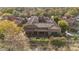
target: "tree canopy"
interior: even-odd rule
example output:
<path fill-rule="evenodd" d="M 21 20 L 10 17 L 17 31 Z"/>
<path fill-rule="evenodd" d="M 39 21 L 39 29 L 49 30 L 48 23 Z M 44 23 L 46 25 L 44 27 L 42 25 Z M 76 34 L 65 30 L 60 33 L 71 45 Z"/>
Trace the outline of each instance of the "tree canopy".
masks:
<path fill-rule="evenodd" d="M 59 20 L 61 21 L 58 21 L 58 25 L 60 26 L 63 31 L 67 30 L 69 25 L 67 21 L 63 20 Z"/>

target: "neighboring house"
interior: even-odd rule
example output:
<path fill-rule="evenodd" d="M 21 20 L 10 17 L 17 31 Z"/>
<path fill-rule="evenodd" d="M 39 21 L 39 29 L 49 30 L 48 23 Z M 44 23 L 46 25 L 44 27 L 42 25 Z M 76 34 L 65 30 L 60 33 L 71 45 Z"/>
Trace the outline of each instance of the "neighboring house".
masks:
<path fill-rule="evenodd" d="M 73 17 L 68 17 L 68 18 L 65 16 L 61 17 L 68 22 L 70 27 L 71 27 L 75 24 L 74 21 L 75 23 L 75 18 Z"/>
<path fill-rule="evenodd" d="M 24 27 L 24 29 L 26 32 L 27 36 L 32 37 L 47 37 L 51 35 L 55 35 L 55 36 L 60 33 L 61 33 L 61 28 L 56 24 L 54 20 L 49 18 L 49 17 L 42 16 L 36 17 L 38 16 L 30 16 L 32 17 L 28 18 L 27 22 Z"/>
<path fill-rule="evenodd" d="M 2 17 L 3 20 L 7 20 L 14 21 L 16 24 L 21 25 L 27 22 L 25 18 L 13 16 L 12 15 L 8 16 L 6 15 Z"/>
<path fill-rule="evenodd" d="M 75 28 L 78 32 L 79 30 L 79 14 L 78 16 L 74 18 L 76 19 L 75 22 Z"/>
<path fill-rule="evenodd" d="M 74 30 L 79 31 L 79 15 L 75 16 L 77 17 L 72 17 L 68 18 L 65 16 L 62 18 L 65 20 L 69 23 L 69 28 Z"/>

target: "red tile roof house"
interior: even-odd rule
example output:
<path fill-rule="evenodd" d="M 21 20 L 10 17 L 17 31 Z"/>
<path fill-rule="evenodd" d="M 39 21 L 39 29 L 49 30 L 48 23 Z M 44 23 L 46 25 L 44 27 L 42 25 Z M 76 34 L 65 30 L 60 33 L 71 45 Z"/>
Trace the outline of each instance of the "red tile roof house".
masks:
<path fill-rule="evenodd" d="M 56 24 L 54 20 L 49 18 L 50 17 L 40 16 L 36 17 L 38 16 L 31 16 L 31 17 L 27 19 L 27 23 L 25 24 L 24 29 L 25 30 L 28 37 L 47 37 L 51 35 L 56 36 L 57 36 L 57 34 L 61 33 L 61 28 Z"/>

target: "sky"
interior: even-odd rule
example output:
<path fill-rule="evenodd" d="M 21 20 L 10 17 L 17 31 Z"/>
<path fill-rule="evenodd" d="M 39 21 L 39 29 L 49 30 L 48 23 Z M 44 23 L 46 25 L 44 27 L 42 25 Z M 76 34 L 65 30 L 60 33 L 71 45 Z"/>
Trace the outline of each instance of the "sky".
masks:
<path fill-rule="evenodd" d="M 79 5 L 79 0 L 0 0 L 0 7 L 78 7 Z"/>

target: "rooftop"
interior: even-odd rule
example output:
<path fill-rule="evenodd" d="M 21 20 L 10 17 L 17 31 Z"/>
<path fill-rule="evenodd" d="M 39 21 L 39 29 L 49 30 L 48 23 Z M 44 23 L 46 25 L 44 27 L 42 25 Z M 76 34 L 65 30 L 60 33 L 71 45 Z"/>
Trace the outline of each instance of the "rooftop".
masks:
<path fill-rule="evenodd" d="M 60 27 L 56 24 L 54 20 L 48 17 L 42 16 L 36 17 L 38 16 L 30 16 L 32 17 L 28 18 L 28 20 L 26 24 L 25 23 L 25 28 L 35 28 L 48 29 L 53 30 L 51 29 L 57 30 L 55 29 L 59 30 L 58 29 L 60 30 Z"/>

